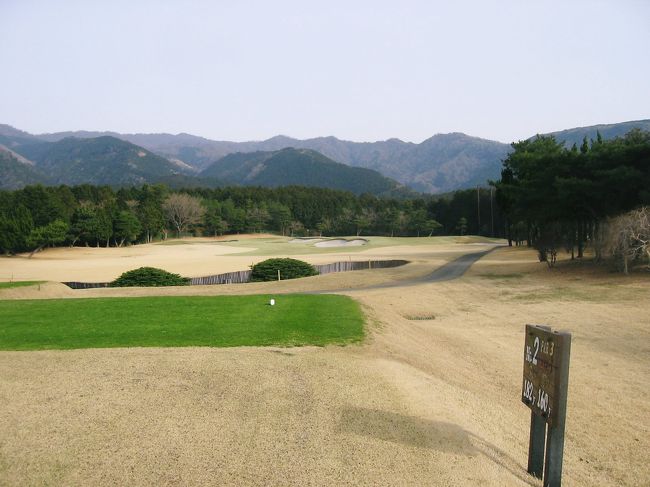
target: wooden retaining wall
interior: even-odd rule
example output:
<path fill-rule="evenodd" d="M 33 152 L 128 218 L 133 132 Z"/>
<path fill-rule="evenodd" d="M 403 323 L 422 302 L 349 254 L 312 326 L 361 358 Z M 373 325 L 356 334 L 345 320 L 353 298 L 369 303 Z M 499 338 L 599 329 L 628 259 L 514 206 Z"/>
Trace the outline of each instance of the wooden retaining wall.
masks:
<path fill-rule="evenodd" d="M 340 272 L 397 267 L 407 264 L 410 261 L 402 260 L 387 260 L 375 261 L 370 260 L 366 261 L 344 261 L 321 265 L 313 265 L 320 275 L 336 272 Z M 190 285 L 207 285 L 226 284 L 245 283 L 250 281 L 251 274 L 252 270 L 246 270 L 208 276 L 191 278 Z M 108 282 L 93 283 L 81 282 L 64 282 L 62 283 L 73 289 L 85 289 L 110 287 Z"/>

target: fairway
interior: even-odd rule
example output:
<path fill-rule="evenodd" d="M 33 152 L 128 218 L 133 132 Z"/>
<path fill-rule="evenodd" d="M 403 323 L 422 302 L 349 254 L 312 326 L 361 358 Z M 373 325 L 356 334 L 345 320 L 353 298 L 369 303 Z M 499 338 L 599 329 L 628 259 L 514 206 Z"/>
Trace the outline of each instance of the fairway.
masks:
<path fill-rule="evenodd" d="M 268 305 L 270 296 L 255 295 L 248 296 L 111 298 L 54 300 L 0 301 L 0 350 L 25 350 L 136 347 L 170 347 L 193 346 L 225 347 L 244 346 L 289 346 L 343 344 L 360 340 L 363 336 L 363 317 L 358 304 L 349 297 L 333 295 L 284 295 L 276 299 L 275 307 Z"/>

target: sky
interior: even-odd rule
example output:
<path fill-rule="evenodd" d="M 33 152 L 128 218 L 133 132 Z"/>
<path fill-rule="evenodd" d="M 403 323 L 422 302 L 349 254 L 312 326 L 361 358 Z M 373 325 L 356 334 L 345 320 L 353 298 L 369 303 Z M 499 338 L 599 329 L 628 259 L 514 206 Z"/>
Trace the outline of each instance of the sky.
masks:
<path fill-rule="evenodd" d="M 261 140 L 280 134 L 302 139 L 330 135 L 353 141 L 373 141 L 394 138 L 418 143 L 437 133 L 459 132 L 508 143 L 534 135 L 572 127 L 650 118 L 650 0 L 560 0 L 360 1 L 110 0 L 59 1 L 0 0 L 0 121 L 32 133 L 74 130 L 107 130 L 125 133 L 185 132 L 217 140 Z"/>

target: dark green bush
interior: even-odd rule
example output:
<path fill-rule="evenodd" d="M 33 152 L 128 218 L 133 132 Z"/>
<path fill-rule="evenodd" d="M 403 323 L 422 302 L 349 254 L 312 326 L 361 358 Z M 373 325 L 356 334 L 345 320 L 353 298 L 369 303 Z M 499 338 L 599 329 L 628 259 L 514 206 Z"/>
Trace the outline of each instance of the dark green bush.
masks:
<path fill-rule="evenodd" d="M 317 275 L 318 273 L 313 266 L 305 262 L 299 260 L 288 258 L 271 258 L 252 266 L 251 282 L 272 281 L 278 279 L 278 269 L 280 274 L 282 280 L 299 278 Z"/>
<path fill-rule="evenodd" d="M 178 286 L 189 285 L 191 278 L 184 278 L 177 274 L 170 273 L 164 270 L 150 267 L 142 267 L 124 273 L 119 277 L 109 284 L 112 287 L 148 287 L 171 286 Z"/>

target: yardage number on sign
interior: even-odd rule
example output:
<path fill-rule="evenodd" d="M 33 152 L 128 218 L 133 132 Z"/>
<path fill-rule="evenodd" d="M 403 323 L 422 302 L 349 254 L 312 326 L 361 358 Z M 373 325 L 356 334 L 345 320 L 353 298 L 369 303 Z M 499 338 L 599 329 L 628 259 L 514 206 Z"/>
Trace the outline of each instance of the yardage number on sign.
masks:
<path fill-rule="evenodd" d="M 524 364 L 522 394 L 522 401 L 536 413 L 542 417 L 549 425 L 553 426 L 555 418 L 554 414 L 558 408 L 558 382 L 559 360 L 562 355 L 561 350 L 565 338 L 562 334 L 554 333 L 548 328 L 537 325 L 526 325 L 526 336 L 524 352 Z"/>

